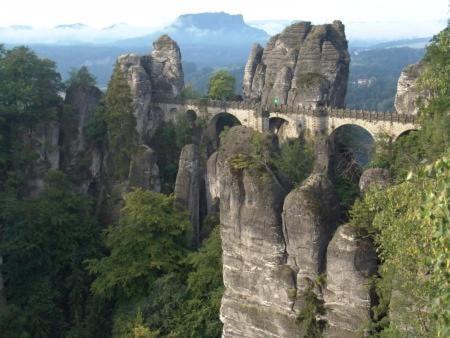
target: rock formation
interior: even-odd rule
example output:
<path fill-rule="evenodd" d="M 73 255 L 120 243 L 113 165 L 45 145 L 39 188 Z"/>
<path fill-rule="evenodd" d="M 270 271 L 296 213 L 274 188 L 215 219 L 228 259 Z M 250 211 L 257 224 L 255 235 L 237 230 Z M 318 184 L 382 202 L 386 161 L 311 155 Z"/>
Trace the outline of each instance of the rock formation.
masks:
<path fill-rule="evenodd" d="M 181 61 L 181 55 L 180 50 L 176 42 L 172 40 L 169 36 L 163 35 L 153 43 L 153 50 L 151 55 L 139 56 L 135 54 L 129 54 L 123 55 L 118 58 L 119 69 L 125 74 L 132 93 L 133 98 L 134 112 L 136 120 L 138 133 L 142 141 L 147 141 L 153 134 L 156 129 L 164 119 L 161 111 L 152 107 L 152 102 L 163 99 L 169 99 L 179 96 L 184 86 L 184 78 Z"/>
<path fill-rule="evenodd" d="M 181 61 L 181 55 L 180 50 L 176 42 L 167 35 L 163 35 L 153 43 L 153 50 L 151 56 L 151 79 L 153 84 L 152 91 L 153 96 L 155 99 L 162 98 L 170 98 L 178 96 L 184 87 L 184 78 Z"/>
<path fill-rule="evenodd" d="M 24 194 L 34 198 L 41 193 L 44 187 L 44 178 L 49 170 L 56 170 L 60 169 L 60 125 L 58 121 L 50 120 L 51 121 L 42 122 L 37 125 L 22 135 L 23 144 L 34 152 L 37 156 L 30 171 L 28 172 L 26 193 Z"/>
<path fill-rule="evenodd" d="M 174 194 L 176 203 L 184 207 L 188 210 L 191 224 L 192 225 L 191 242 L 194 247 L 198 247 L 200 242 L 200 205 L 200 179 L 201 173 L 199 153 L 198 147 L 193 144 L 188 144 L 182 149 L 179 161 L 179 167 L 176 179 Z"/>
<path fill-rule="evenodd" d="M 327 246 L 336 228 L 337 220 L 339 214 L 338 205 L 338 199 L 333 185 L 325 174 L 313 173 L 300 187 L 290 192 L 285 200 L 283 210 L 283 230 L 287 253 L 287 262 L 296 274 L 296 284 L 299 289 L 305 289 L 308 285 L 308 280 L 314 282 L 320 274 L 325 271 L 326 255 Z"/>
<path fill-rule="evenodd" d="M 328 247 L 327 254 L 327 263 L 326 286 L 323 293 L 325 303 L 327 323 L 327 327 L 324 333 L 324 337 L 335 338 L 356 338 L 362 336 L 362 327 L 370 318 L 370 309 L 371 305 L 369 279 L 376 271 L 377 267 L 377 257 L 374 249 L 369 240 L 358 238 L 356 232 L 350 225 L 346 224 L 339 227 Z"/>
<path fill-rule="evenodd" d="M 371 168 L 364 171 L 361 176 L 359 182 L 359 187 L 361 192 L 365 191 L 371 186 L 376 186 L 380 188 L 385 188 L 389 184 L 390 180 L 390 175 L 388 169 L 376 168 Z"/>
<path fill-rule="evenodd" d="M 252 153 L 251 141 L 255 132 L 248 128 L 239 126 L 230 129 L 217 155 L 216 172 L 220 173 L 220 216 L 223 257 L 223 279 L 226 290 L 222 300 L 221 311 L 221 319 L 224 324 L 223 337 L 298 337 L 299 333 L 296 321 L 296 316 L 292 309 L 292 290 L 295 290 L 295 274 L 286 264 L 285 245 L 282 232 L 281 213 L 283 201 L 286 191 L 280 184 L 272 172 L 265 168 L 243 167 L 237 166 L 232 162 L 245 157 Z M 270 144 L 270 138 L 265 141 Z"/>
<path fill-rule="evenodd" d="M 70 86 L 66 92 L 65 104 L 68 108 L 68 112 L 63 118 L 61 125 L 61 141 L 63 150 L 61 158 L 61 169 L 72 177 L 76 181 L 80 191 L 86 193 L 93 179 L 98 179 L 101 171 L 102 151 L 98 146 L 87 139 L 85 133 L 85 129 L 98 106 L 102 97 L 102 92 L 95 86 L 78 86 Z"/>
<path fill-rule="evenodd" d="M 159 169 L 157 165 L 157 160 L 155 152 L 149 147 L 143 144 L 138 146 L 138 148 L 136 152 L 133 156 L 131 160 L 129 173 L 128 180 L 128 184 L 129 188 L 136 187 L 153 190 L 159 192 L 160 192 L 161 188 L 159 173 Z"/>
<path fill-rule="evenodd" d="M 422 63 L 418 63 L 416 64 L 408 65 L 401 73 L 397 85 L 397 91 L 394 104 L 397 113 L 402 114 L 409 114 L 416 115 L 418 112 L 418 100 L 425 98 L 425 94 L 418 88 L 417 80 L 422 72 L 424 67 Z"/>
<path fill-rule="evenodd" d="M 340 21 L 334 21 L 333 24 L 319 25 L 313 25 L 309 22 L 300 22 L 287 27 L 283 32 L 272 37 L 264 50 L 259 44 L 254 46 L 251 52 L 245 68 L 243 84 L 244 99 L 260 101 L 263 107 L 269 107 L 277 97 L 279 104 L 297 105 L 330 106 L 340 107 L 344 106 L 350 59 L 347 49 L 347 42 L 345 37 L 344 26 Z"/>

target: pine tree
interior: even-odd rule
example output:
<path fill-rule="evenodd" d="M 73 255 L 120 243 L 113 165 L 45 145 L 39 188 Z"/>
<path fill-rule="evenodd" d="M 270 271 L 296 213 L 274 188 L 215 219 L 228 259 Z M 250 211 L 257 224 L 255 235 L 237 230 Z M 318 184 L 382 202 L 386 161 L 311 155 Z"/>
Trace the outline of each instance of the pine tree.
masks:
<path fill-rule="evenodd" d="M 105 98 L 106 117 L 106 121 L 108 132 L 108 138 L 109 146 L 112 162 L 113 177 L 119 179 L 126 177 L 128 173 L 128 169 L 131 157 L 136 147 L 138 138 L 136 130 L 136 121 L 133 112 L 133 104 L 131 90 L 123 73 L 117 64 L 107 90 Z"/>

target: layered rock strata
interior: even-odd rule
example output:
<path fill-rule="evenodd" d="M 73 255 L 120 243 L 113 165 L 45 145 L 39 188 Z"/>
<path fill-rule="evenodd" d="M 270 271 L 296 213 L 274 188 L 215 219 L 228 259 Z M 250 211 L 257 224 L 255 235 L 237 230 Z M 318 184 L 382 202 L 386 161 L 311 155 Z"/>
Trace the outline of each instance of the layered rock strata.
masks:
<path fill-rule="evenodd" d="M 188 144 L 182 149 L 179 161 L 179 167 L 176 179 L 174 192 L 176 204 L 180 205 L 188 210 L 190 220 L 192 228 L 190 241 L 191 240 L 193 247 L 198 247 L 200 243 L 200 195 L 201 173 L 199 151 L 197 146 L 193 144 Z"/>
<path fill-rule="evenodd" d="M 119 69 L 125 75 L 131 90 L 133 99 L 134 113 L 136 120 L 138 133 L 142 141 L 147 141 L 153 134 L 164 118 L 161 110 L 152 107 L 152 102 L 164 99 L 170 99 L 179 96 L 184 86 L 184 76 L 181 61 L 181 55 L 180 50 L 176 42 L 166 35 L 163 35 L 153 43 L 153 50 L 151 55 L 139 56 L 135 54 L 129 54 L 123 55 L 118 58 L 118 65 Z"/>
<path fill-rule="evenodd" d="M 394 105 L 397 113 L 402 114 L 410 114 L 415 115 L 418 113 L 419 105 L 420 101 L 425 98 L 425 93 L 419 88 L 418 79 L 424 69 L 423 63 L 418 63 L 409 65 L 402 71 L 398 80 L 397 86 L 397 90 Z"/>
<path fill-rule="evenodd" d="M 327 323 L 327 327 L 324 333 L 324 337 L 333 338 L 356 338 L 363 336 L 363 327 L 370 319 L 370 312 L 371 304 L 369 278 L 376 272 L 377 266 L 377 257 L 371 242 L 366 239 L 362 239 L 358 237 L 356 232 L 348 223 L 339 227 L 328 247 L 327 254 L 327 263 L 326 286 L 323 293 L 325 303 Z"/>
<path fill-rule="evenodd" d="M 243 126 L 231 128 L 217 154 L 216 171 L 219 175 L 220 218 L 223 255 L 223 279 L 226 290 L 222 300 L 220 316 L 223 323 L 223 337 L 300 337 L 293 308 L 292 290 L 295 290 L 295 274 L 286 263 L 285 245 L 282 230 L 281 211 L 286 190 L 281 186 L 273 172 L 263 167 L 254 168 L 248 156 L 252 153 L 251 142 L 255 132 Z M 245 158 L 242 166 L 238 165 L 239 161 Z"/>
<path fill-rule="evenodd" d="M 331 24 L 319 25 L 313 25 L 309 22 L 299 22 L 287 27 L 279 34 L 272 37 L 264 49 L 256 44 L 252 49 L 245 68 L 243 83 L 244 99 L 260 101 L 263 107 L 267 108 L 277 100 L 278 104 L 287 104 L 293 106 L 302 105 L 343 107 L 346 92 L 350 58 L 347 48 L 344 26 L 340 21 L 335 21 Z"/>

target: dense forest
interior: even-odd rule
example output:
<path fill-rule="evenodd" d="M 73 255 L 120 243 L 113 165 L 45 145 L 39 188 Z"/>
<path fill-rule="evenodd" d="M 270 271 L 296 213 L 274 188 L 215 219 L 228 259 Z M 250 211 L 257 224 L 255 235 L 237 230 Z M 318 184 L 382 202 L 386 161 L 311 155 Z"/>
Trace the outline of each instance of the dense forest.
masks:
<path fill-rule="evenodd" d="M 110 205 L 98 205 L 92 195 L 80 193 L 76 174 L 42 166 L 42 157 L 51 158 L 51 153 L 37 153 L 30 136 L 33 129 L 51 121 L 64 121 L 72 115 L 72 107 L 67 106 L 59 93 L 73 89 L 93 87 L 96 79 L 84 68 L 72 72 L 68 80 L 63 82 L 54 62 L 40 58 L 25 46 L 8 49 L 0 47 L 0 337 L 87 337 L 220 337 L 222 328 L 219 318 L 219 309 L 223 292 L 220 231 L 218 215 L 211 215 L 204 220 L 205 233 L 199 247 L 191 245 L 188 213 L 174 201 L 173 192 L 181 147 L 198 139 L 204 125 L 201 120 L 180 119 L 175 123 L 163 123 L 149 142 L 157 151 L 162 185 L 160 193 L 140 188 L 125 192 L 118 217 L 112 220 L 104 215 Z M 380 140 L 367 167 L 388 168 L 394 180 L 387 188 L 372 188 L 361 197 L 353 185 L 339 184 L 341 201 L 345 199 L 346 216 L 362 237 L 372 240 L 379 254 L 380 267 L 372 286 L 375 291 L 372 321 L 367 324 L 366 333 L 373 337 L 445 337 L 449 335 L 450 317 L 450 235 L 449 231 L 450 143 L 450 51 L 449 28 L 433 39 L 424 56 L 425 70 L 419 81 L 428 98 L 419 109 L 420 129 L 403 136 L 396 142 Z M 115 71 L 95 113 L 85 129 L 90 146 L 109 150 L 104 184 L 112 186 L 125 178 L 132 156 L 139 152 L 130 86 L 119 71 Z M 413 62 L 420 56 L 421 51 L 382 50 L 361 53 L 349 81 L 364 77 L 377 77 L 364 93 L 350 86 L 348 95 L 354 107 L 382 110 L 390 110 L 401 61 L 391 61 L 394 54 Z M 303 181 L 312 169 L 313 156 L 312 145 L 304 139 L 285 142 L 276 155 L 263 164 L 276 168 L 294 185 Z M 236 73 L 201 71 L 190 65 L 185 72 L 199 77 L 193 82 L 211 98 L 232 98 L 240 68 L 233 68 Z M 231 164 L 237 168 L 261 162 L 263 142 L 257 136 L 253 143 L 254 153 L 250 159 L 236 156 Z M 30 181 L 46 172 L 41 194 L 31 195 Z M 381 74 L 387 74 L 389 85 L 378 80 Z M 314 338 L 321 331 L 313 325 Z M 222 138 L 229 128 L 223 128 Z M 76 164 L 81 172 L 82 162 Z"/>

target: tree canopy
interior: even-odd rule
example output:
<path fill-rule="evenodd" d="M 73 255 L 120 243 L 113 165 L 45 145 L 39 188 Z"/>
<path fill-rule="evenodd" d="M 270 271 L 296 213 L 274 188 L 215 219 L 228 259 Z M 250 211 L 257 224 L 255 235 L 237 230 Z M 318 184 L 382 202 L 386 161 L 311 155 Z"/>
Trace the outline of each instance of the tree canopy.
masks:
<path fill-rule="evenodd" d="M 96 85 L 96 81 L 95 77 L 91 74 L 86 66 L 83 66 L 78 69 L 74 68 L 71 69 L 69 73 L 69 78 L 66 82 L 66 86 L 68 87 L 75 86 L 94 86 Z"/>
<path fill-rule="evenodd" d="M 228 72 L 224 70 L 219 70 L 212 75 L 209 80 L 208 89 L 208 97 L 212 99 L 218 99 L 223 100 L 230 99 L 234 95 L 235 85 L 235 78 Z"/>

